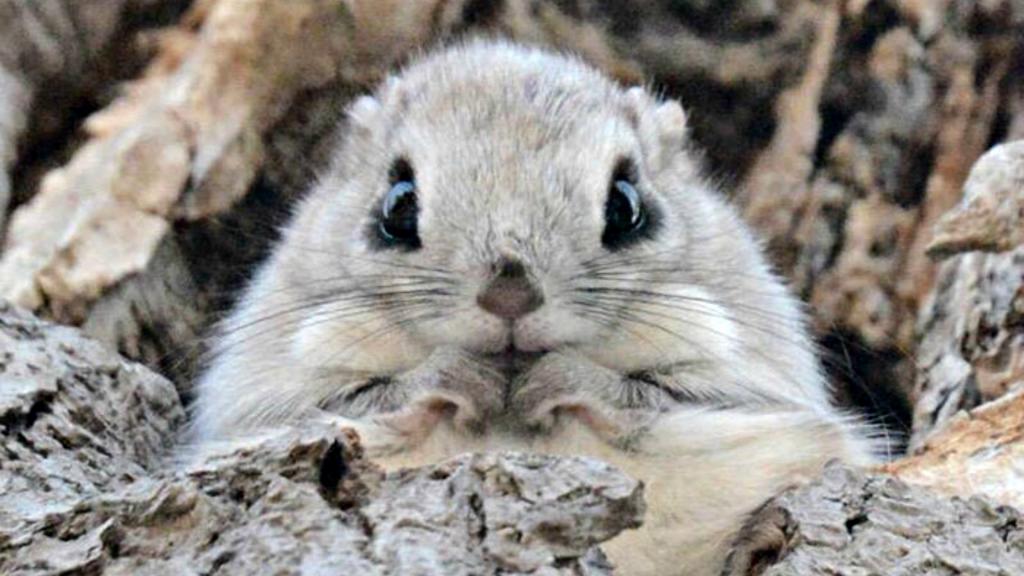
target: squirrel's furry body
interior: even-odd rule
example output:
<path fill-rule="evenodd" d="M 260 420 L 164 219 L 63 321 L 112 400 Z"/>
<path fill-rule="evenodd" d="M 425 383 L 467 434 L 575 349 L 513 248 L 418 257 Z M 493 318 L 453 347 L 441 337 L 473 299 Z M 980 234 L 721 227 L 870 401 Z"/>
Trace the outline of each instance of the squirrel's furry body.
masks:
<path fill-rule="evenodd" d="M 746 225 L 701 176 L 688 145 L 684 115 L 677 102 L 660 102 L 639 88 L 624 90 L 579 60 L 506 43 L 473 42 L 426 56 L 353 105 L 336 163 L 299 206 L 283 237 L 221 330 L 211 366 L 199 383 L 195 431 L 200 442 L 241 436 L 261 428 L 328 416 L 357 429 L 371 452 L 387 467 L 424 464 L 470 450 L 528 450 L 602 458 L 645 482 L 648 511 L 642 528 L 617 537 L 605 547 L 623 574 L 716 574 L 744 517 L 778 489 L 815 473 L 832 457 L 858 464 L 870 461 L 870 443 L 857 425 L 834 409 L 797 302 L 771 272 Z M 382 205 L 397 183 L 416 191 L 416 241 L 399 246 L 380 234 Z M 496 316 L 480 302 L 513 261 L 516 286 L 528 284 L 541 304 L 518 316 Z M 638 190 L 645 221 L 620 243 L 608 241 L 610 194 Z"/>

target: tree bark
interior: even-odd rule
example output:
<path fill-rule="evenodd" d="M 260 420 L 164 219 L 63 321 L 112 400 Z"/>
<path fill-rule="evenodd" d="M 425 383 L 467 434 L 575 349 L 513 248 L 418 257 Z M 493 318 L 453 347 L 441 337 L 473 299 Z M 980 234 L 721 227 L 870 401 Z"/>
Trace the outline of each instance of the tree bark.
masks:
<path fill-rule="evenodd" d="M 832 464 L 820 478 L 806 485 L 788 490 L 764 506 L 752 516 L 731 557 L 725 575 L 808 576 L 824 574 L 977 575 L 1009 575 L 1024 572 L 1024 531 L 1019 510 L 1006 506 L 1000 506 L 983 496 L 965 500 L 944 498 L 890 477 L 868 475 Z"/>
<path fill-rule="evenodd" d="M 983 157 L 973 169 L 965 187 L 965 197 L 959 206 L 941 219 L 929 248 L 931 254 L 942 259 L 935 289 L 922 310 L 919 323 L 922 335 L 917 358 L 918 369 L 914 392 L 916 399 L 913 446 L 920 446 L 936 428 L 940 428 L 958 412 L 1001 397 L 1024 380 L 1024 223 L 1024 139 L 994 148 Z"/>

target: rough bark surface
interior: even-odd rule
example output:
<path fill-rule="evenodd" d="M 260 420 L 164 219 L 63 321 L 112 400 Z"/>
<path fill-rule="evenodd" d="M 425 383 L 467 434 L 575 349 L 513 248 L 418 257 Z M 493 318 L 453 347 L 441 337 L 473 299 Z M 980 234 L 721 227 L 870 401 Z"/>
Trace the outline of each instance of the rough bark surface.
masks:
<path fill-rule="evenodd" d="M 159 458 L 174 441 L 173 431 L 184 422 L 185 414 L 172 383 L 141 366 L 124 360 L 72 328 L 44 324 L 27 313 L 0 303 L 0 559 L 8 555 L 1 551 L 17 545 L 30 530 L 43 529 L 53 514 L 71 513 L 83 498 L 97 497 L 142 479 L 158 468 Z"/>
<path fill-rule="evenodd" d="M 960 574 L 1002 576 L 1024 573 L 1024 528 L 1020 511 L 982 497 L 966 500 L 945 498 L 889 477 L 869 475 L 831 464 L 819 479 L 804 486 L 786 491 L 753 515 L 729 563 L 726 575 L 796 576 L 829 574 L 856 575 L 862 574 L 951 576 Z"/>
<path fill-rule="evenodd" d="M 990 150 L 974 165 L 964 188 L 964 194 L 959 206 L 942 217 L 938 224 L 928 248 L 929 255 L 936 259 L 970 251 L 1001 252 L 1012 250 L 1024 244 L 1024 195 L 1020 194 L 1024 187 L 1024 140 L 1011 140 Z"/>
<path fill-rule="evenodd" d="M 6 305 L 0 311 L 0 503 L 0 574 L 102 573 L 107 574 L 288 574 L 313 573 L 392 574 L 611 574 L 611 568 L 595 545 L 640 524 L 644 510 L 641 485 L 597 460 L 518 454 L 467 455 L 438 465 L 386 475 L 363 457 L 355 435 L 324 425 L 300 431 L 281 430 L 242 444 L 211 449 L 185 467 L 168 460 L 168 449 L 184 416 L 175 388 L 167 380 L 108 351 L 74 329 L 46 324 Z"/>
<path fill-rule="evenodd" d="M 959 412 L 925 440 L 913 455 L 886 465 L 883 470 L 915 484 L 926 486 L 946 494 L 968 497 L 974 494 L 984 494 L 996 501 L 1024 509 L 1024 388 L 968 412 Z"/>
<path fill-rule="evenodd" d="M 922 309 L 919 327 L 921 335 L 917 358 L 913 447 L 919 446 L 936 427 L 940 427 L 956 413 L 1003 396 L 1014 385 L 1019 385 L 1024 378 L 1024 223 L 1021 219 L 1024 199 L 1024 139 L 994 148 L 978 162 L 967 182 L 963 202 L 940 220 L 930 250 L 934 256 L 947 258 L 940 266 L 936 288 Z"/>

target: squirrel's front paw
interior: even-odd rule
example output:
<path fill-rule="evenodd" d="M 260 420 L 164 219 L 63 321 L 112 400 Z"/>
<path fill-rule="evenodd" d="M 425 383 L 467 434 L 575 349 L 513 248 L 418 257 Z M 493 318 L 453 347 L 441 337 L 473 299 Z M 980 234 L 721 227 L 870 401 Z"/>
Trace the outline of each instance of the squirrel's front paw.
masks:
<path fill-rule="evenodd" d="M 588 360 L 572 353 L 551 352 L 539 360 L 513 383 L 510 398 L 510 409 L 524 425 L 536 431 L 549 431 L 565 418 L 579 419 L 590 426 L 606 420 L 604 408 L 596 391 L 602 387 L 605 380 L 618 378 L 611 371 L 593 364 Z"/>
<path fill-rule="evenodd" d="M 434 351 L 422 364 L 407 372 L 394 377 L 395 384 L 402 386 L 407 392 L 407 400 L 403 408 L 396 413 L 381 415 L 379 420 L 393 426 L 422 436 L 443 420 L 449 420 L 457 427 L 477 430 L 482 427 L 489 416 L 503 410 L 507 387 L 507 379 L 500 371 L 480 357 L 455 348 L 441 348 Z"/>

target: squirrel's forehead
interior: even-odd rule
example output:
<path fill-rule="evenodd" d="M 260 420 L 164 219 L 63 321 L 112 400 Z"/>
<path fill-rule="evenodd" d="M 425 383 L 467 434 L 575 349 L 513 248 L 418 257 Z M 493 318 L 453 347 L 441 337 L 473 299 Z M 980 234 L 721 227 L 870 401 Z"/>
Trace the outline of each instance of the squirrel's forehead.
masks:
<path fill-rule="evenodd" d="M 584 150 L 597 161 L 607 152 L 625 152 L 633 148 L 638 135 L 625 114 L 605 104 L 604 108 L 565 107 L 572 112 L 546 108 L 527 103 L 512 104 L 479 100 L 465 105 L 442 101 L 437 107 L 425 107 L 398 118 L 385 137 L 384 149 L 412 156 L 411 161 L 445 162 L 456 159 L 470 162 L 476 157 L 482 161 L 505 162 L 528 161 L 532 158 L 542 160 L 556 154 L 563 155 L 568 150 Z"/>
<path fill-rule="evenodd" d="M 415 79 L 401 83 L 401 89 L 389 103 L 392 108 L 390 116 L 400 124 L 413 123 L 438 126 L 486 128 L 516 120 L 556 126 L 569 124 L 582 119 L 625 117 L 623 91 L 603 78 L 578 75 L 552 76 L 547 70 L 506 72 L 498 70 L 481 70 L 452 77 L 441 78 L 418 75 Z"/>
<path fill-rule="evenodd" d="M 393 101 L 400 106 L 415 104 L 418 99 L 453 98 L 464 102 L 475 99 L 520 100 L 539 102 L 577 96 L 592 95 L 596 101 L 606 101 L 623 92 L 620 86 L 596 70 L 578 61 L 544 53 L 535 58 L 524 58 L 521 54 L 490 50 L 471 53 L 471 58 L 460 57 L 451 62 L 449 58 L 428 59 L 408 69 L 391 82 Z"/>

